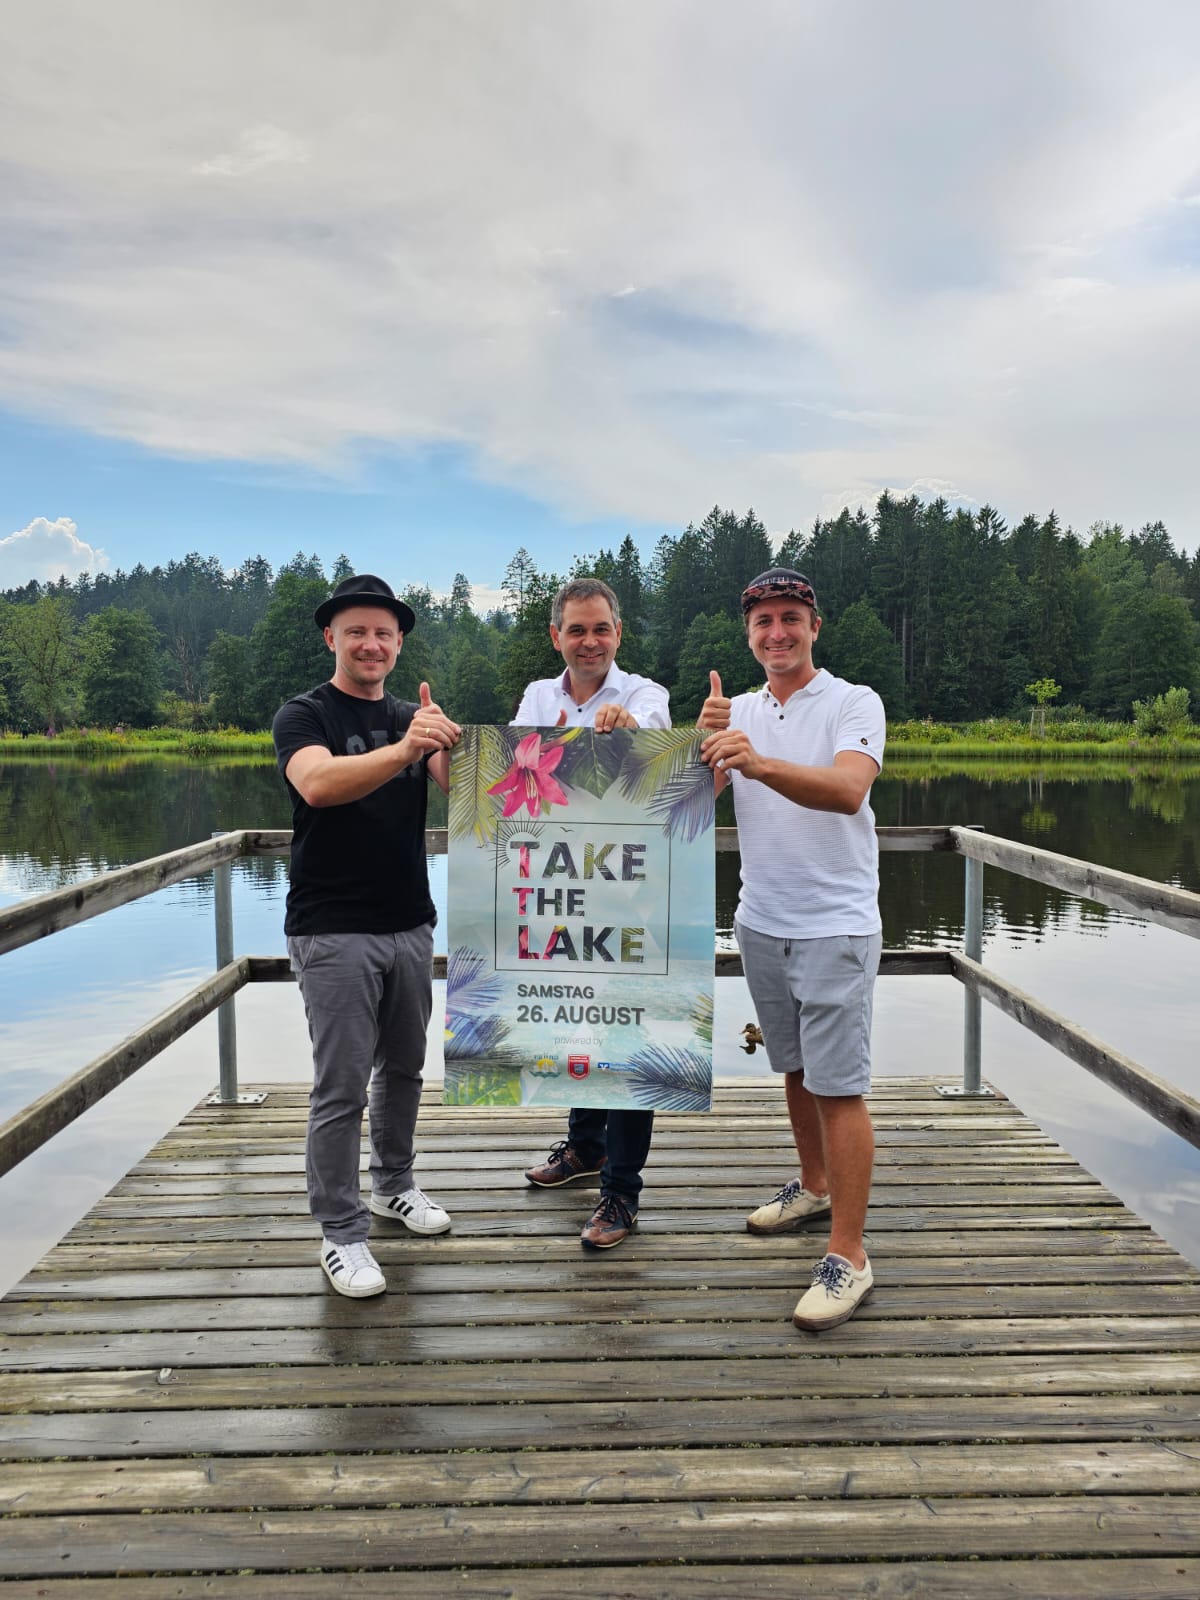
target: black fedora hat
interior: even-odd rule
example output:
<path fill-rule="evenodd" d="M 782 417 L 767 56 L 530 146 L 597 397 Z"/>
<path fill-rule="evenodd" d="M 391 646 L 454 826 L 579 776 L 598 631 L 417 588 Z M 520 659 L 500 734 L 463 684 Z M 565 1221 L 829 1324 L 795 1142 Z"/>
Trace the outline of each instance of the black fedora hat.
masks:
<path fill-rule="evenodd" d="M 416 620 L 414 613 L 403 601 L 398 600 L 389 584 L 384 580 L 372 574 L 361 574 L 348 577 L 340 582 L 329 597 L 315 611 L 314 620 L 321 629 L 327 628 L 337 611 L 353 605 L 378 606 L 391 610 L 397 618 L 400 632 L 406 635 L 414 629 Z"/>

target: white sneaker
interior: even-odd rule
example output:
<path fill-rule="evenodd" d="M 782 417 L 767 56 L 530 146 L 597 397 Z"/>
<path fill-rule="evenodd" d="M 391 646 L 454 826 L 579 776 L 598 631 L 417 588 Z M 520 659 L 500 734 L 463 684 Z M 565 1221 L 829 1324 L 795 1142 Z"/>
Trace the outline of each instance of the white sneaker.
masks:
<path fill-rule="evenodd" d="M 370 1209 L 374 1214 L 402 1222 L 410 1231 L 422 1235 L 436 1235 L 448 1231 L 451 1226 L 451 1219 L 448 1213 L 423 1193 L 419 1187 L 415 1186 L 395 1196 L 383 1196 L 372 1192 L 369 1202 Z"/>
<path fill-rule="evenodd" d="M 383 1292 L 386 1287 L 385 1279 L 367 1244 L 363 1242 L 343 1244 L 323 1238 L 320 1253 L 321 1264 L 334 1289 L 342 1295 L 355 1298 L 369 1297 Z"/>
<path fill-rule="evenodd" d="M 799 1228 L 812 1218 L 829 1216 L 831 1209 L 830 1195 L 818 1196 L 806 1190 L 797 1179 L 787 1184 L 768 1202 L 752 1213 L 746 1220 L 747 1231 L 759 1234 L 771 1234 L 785 1232 Z"/>
<path fill-rule="evenodd" d="M 827 1253 L 814 1269 L 812 1284 L 797 1304 L 793 1317 L 794 1324 L 801 1329 L 818 1331 L 836 1326 L 850 1318 L 873 1289 L 873 1275 L 869 1259 L 865 1259 L 863 1268 L 857 1271 L 845 1257 Z"/>

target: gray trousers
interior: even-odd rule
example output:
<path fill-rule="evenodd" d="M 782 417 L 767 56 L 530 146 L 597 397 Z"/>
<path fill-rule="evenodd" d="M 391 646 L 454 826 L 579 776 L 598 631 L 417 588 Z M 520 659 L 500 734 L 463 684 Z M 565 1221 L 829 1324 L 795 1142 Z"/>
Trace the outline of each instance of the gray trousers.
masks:
<path fill-rule="evenodd" d="M 359 1181 L 362 1116 L 369 1100 L 370 1174 L 374 1192 L 389 1197 L 412 1187 L 415 1124 L 420 1101 L 427 1032 L 432 1010 L 432 923 L 400 933 L 293 936 L 286 943 L 304 1002 L 313 1051 L 314 1071 L 306 1145 L 306 1171 L 310 1210 L 325 1237 L 340 1244 L 367 1240 L 370 1212 L 362 1198 Z"/>

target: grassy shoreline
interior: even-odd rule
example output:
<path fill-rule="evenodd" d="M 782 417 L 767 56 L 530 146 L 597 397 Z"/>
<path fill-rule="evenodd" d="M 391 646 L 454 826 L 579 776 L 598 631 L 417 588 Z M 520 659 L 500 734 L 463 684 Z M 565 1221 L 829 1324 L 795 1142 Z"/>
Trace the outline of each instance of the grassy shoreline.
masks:
<path fill-rule="evenodd" d="M 1093 722 L 1049 723 L 1044 737 L 1031 737 L 1026 723 L 996 719 L 964 726 L 907 722 L 889 724 L 887 750 L 889 764 L 912 760 L 924 763 L 1019 762 L 1200 762 L 1200 724 L 1189 724 L 1174 735 L 1139 736 L 1132 724 Z M 271 761 L 274 752 L 269 731 L 248 732 L 232 729 L 194 731 L 162 727 L 121 732 L 68 730 L 55 737 L 0 733 L 0 761 L 25 758 L 67 757 L 105 759 L 145 756 L 168 756 L 193 760 L 238 758 Z"/>

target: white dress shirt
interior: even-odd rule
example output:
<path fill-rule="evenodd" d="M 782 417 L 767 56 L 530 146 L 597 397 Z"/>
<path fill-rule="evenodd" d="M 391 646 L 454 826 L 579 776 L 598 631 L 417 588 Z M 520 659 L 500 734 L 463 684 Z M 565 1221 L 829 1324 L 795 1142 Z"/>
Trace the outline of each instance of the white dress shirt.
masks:
<path fill-rule="evenodd" d="M 564 726 L 593 726 L 597 712 L 605 704 L 614 703 L 628 710 L 640 728 L 665 729 L 671 727 L 668 691 L 647 677 L 624 672 L 614 661 L 597 691 L 579 706 L 570 691 L 569 670 L 556 677 L 534 681 L 528 685 L 511 725 L 516 726 L 549 727 L 558 725 L 560 713 L 565 710 L 567 714 Z"/>

